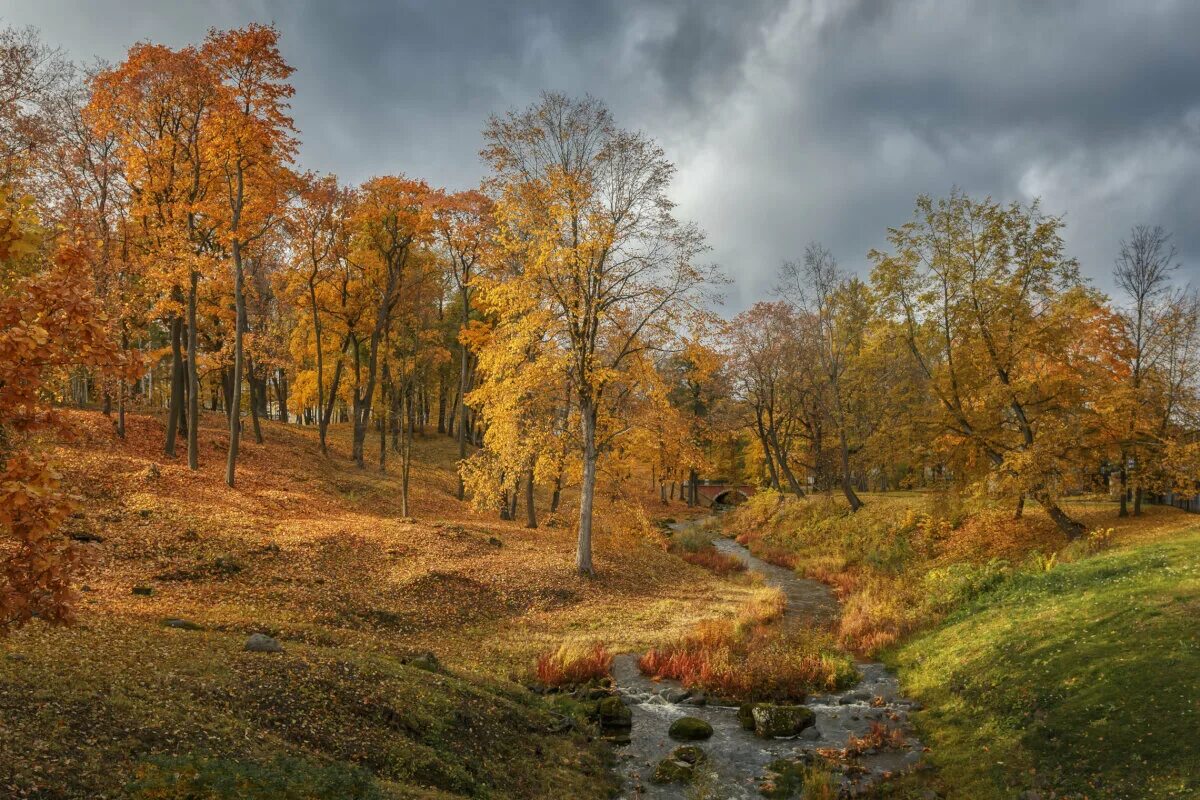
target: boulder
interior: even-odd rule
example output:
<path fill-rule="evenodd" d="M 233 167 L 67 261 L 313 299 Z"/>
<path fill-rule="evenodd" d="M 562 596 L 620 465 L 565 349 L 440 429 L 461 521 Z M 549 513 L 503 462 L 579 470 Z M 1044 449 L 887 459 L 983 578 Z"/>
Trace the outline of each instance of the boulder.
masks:
<path fill-rule="evenodd" d="M 259 633 L 253 633 L 247 640 L 245 644 L 244 649 L 249 652 L 278 653 L 283 652 L 283 647 L 279 641 L 269 636 Z"/>
<path fill-rule="evenodd" d="M 619 696 L 614 695 L 603 698 L 597 704 L 597 718 L 601 728 L 629 728 L 632 724 L 632 713 Z"/>
<path fill-rule="evenodd" d="M 404 657 L 402 663 L 414 667 L 431 672 L 439 672 L 441 668 L 440 663 L 434 653 L 430 651 L 424 651 Z"/>
<path fill-rule="evenodd" d="M 163 620 L 163 625 L 170 628 L 192 631 L 198 631 L 204 629 L 202 625 L 180 618 L 168 618 Z"/>
<path fill-rule="evenodd" d="M 760 703 L 744 703 L 739 706 L 737 713 L 737 718 L 743 730 L 752 731 L 756 728 L 753 715 L 754 708 Z"/>
<path fill-rule="evenodd" d="M 707 739 L 713 735 L 713 727 L 707 722 L 697 717 L 685 716 L 674 721 L 671 725 L 668 732 L 672 738 L 683 741 L 695 741 Z"/>
<path fill-rule="evenodd" d="M 668 757 L 658 764 L 651 779 L 654 784 L 686 783 L 692 780 L 694 773 L 694 766 L 686 762 Z"/>
<path fill-rule="evenodd" d="M 667 702 L 673 704 L 678 704 L 690 697 L 691 693 L 684 689 L 671 687 L 663 690 L 662 695 Z"/>
<path fill-rule="evenodd" d="M 790 737 L 798 735 L 806 728 L 815 724 L 815 714 L 811 709 L 800 705 L 787 705 L 757 704 L 752 711 L 755 735 L 764 738 Z"/>
<path fill-rule="evenodd" d="M 673 760 L 685 762 L 694 766 L 704 763 L 707 759 L 707 755 L 703 749 L 696 745 L 682 745 L 674 749 L 671 756 Z"/>

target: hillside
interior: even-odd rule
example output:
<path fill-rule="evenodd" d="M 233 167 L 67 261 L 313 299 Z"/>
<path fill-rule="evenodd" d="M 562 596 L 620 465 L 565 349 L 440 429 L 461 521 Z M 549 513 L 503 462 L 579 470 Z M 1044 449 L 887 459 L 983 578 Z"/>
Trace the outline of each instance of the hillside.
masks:
<path fill-rule="evenodd" d="M 453 441 L 437 436 L 417 440 L 412 496 L 415 519 L 398 519 L 397 479 L 349 464 L 346 431 L 335 431 L 331 456 L 321 458 L 313 430 L 267 422 L 265 445 L 246 442 L 235 490 L 222 483 L 225 433 L 220 415 L 205 416 L 199 472 L 161 455 L 162 420 L 132 415 L 126 442 L 115 439 L 109 423 L 96 412 L 65 412 L 67 427 L 51 434 L 53 456 L 82 503 L 68 530 L 76 538 L 90 542 L 77 623 L 64 629 L 33 624 L 0 641 L 0 785 L 9 797 L 124 797 L 132 779 L 144 772 L 151 784 L 163 756 L 220 759 L 197 773 L 227 775 L 232 759 L 251 763 L 266 776 L 306 771 L 367 789 L 334 789 L 323 796 L 440 797 L 473 794 L 501 797 L 601 797 L 608 792 L 603 752 L 576 734 L 556 734 L 561 721 L 513 679 L 526 680 L 535 655 L 566 640 L 602 640 L 615 650 L 644 648 L 685 631 L 700 618 L 730 613 L 750 592 L 663 552 L 655 543 L 601 529 L 596 550 L 597 579 L 580 578 L 573 569 L 574 538 L 567 514 L 532 531 L 474 512 L 453 498 Z M 266 633 L 283 643 L 283 655 L 243 652 L 251 633 Z M 433 651 L 441 667 L 430 672 L 420 657 Z M 278 767 L 280 758 L 300 759 L 301 766 Z"/>
<path fill-rule="evenodd" d="M 1200 757 L 1194 734 L 1200 717 L 1200 526 L 1166 540 L 1125 547 L 1037 574 L 1021 575 L 952 615 L 943 625 L 899 648 L 893 655 L 906 687 L 930 706 L 920 723 L 933 749 L 932 760 L 953 797 L 979 799 L 1011 797 L 1022 791 L 1042 792 L 1040 796 L 1110 798 L 1192 798 L 1200 796 Z"/>
<path fill-rule="evenodd" d="M 1200 704 L 1200 519 L 1170 507 L 1148 506 L 1142 516 L 1118 518 L 1116 503 L 1105 498 L 1074 499 L 1065 503 L 1092 533 L 1070 544 L 1043 513 L 1033 508 L 1018 520 L 1007 510 L 934 493 L 899 492 L 866 496 L 867 505 L 853 516 L 840 500 L 817 497 L 802 501 L 761 494 L 725 521 L 728 528 L 763 557 L 830 583 L 844 603 L 838 633 L 843 647 L 884 660 L 897 671 L 903 691 L 926 706 L 913 720 L 927 746 L 926 769 L 884 788 L 885 796 L 899 798 L 941 797 L 968 800 L 1060 798 L 1192 798 L 1200 796 L 1200 771 L 1194 737 Z"/>

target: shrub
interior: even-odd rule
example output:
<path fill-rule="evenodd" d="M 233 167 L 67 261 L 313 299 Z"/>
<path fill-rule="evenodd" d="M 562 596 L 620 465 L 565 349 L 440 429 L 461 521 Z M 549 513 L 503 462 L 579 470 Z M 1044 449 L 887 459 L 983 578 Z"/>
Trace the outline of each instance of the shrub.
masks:
<path fill-rule="evenodd" d="M 816 765 L 806 767 L 803 776 L 802 784 L 804 800 L 837 800 L 840 796 L 840 788 L 838 783 L 833 777 L 829 770 Z"/>
<path fill-rule="evenodd" d="M 999 585 L 1010 573 L 1009 563 L 1000 559 L 993 559 L 981 565 L 964 562 L 955 563 L 945 567 L 932 570 L 926 574 L 923 581 L 926 607 L 932 612 L 945 613 L 967 602 Z"/>
<path fill-rule="evenodd" d="M 603 643 L 586 644 L 574 642 L 561 644 L 555 651 L 544 653 L 537 658 L 535 669 L 535 675 L 538 682 L 547 686 L 575 685 L 608 676 L 611 670 L 613 658 Z"/>
<path fill-rule="evenodd" d="M 886 576 L 870 576 L 847 598 L 839 624 L 838 635 L 840 644 L 850 650 L 866 655 L 872 655 L 914 630 L 925 620 L 917 589 L 898 578 Z"/>
<path fill-rule="evenodd" d="M 132 800 L 238 800 L 251 797 L 260 800 L 376 800 L 383 797 L 371 774 L 364 769 L 336 763 L 320 764 L 303 759 L 282 757 L 266 763 L 259 763 L 189 756 L 181 758 L 155 758 L 137 768 L 136 779 L 125 788 Z"/>
<path fill-rule="evenodd" d="M 851 684 L 857 676 L 850 658 L 836 651 L 829 635 L 807 630 L 782 631 L 769 625 L 783 614 L 783 594 L 775 590 L 751 601 L 735 621 L 717 620 L 701 622 L 692 633 L 666 646 L 649 651 L 639 662 L 642 672 L 653 677 L 679 680 L 687 687 L 738 700 L 799 700 L 812 690 L 833 690 Z"/>
<path fill-rule="evenodd" d="M 1103 552 L 1111 547 L 1114 528 L 1105 528 L 1091 531 L 1088 535 L 1069 544 L 1059 552 L 1059 560 L 1066 563 Z"/>
<path fill-rule="evenodd" d="M 785 497 L 777 489 L 765 488 L 758 491 L 738 507 L 734 513 L 740 527 L 752 529 L 765 527 L 779 508 Z"/>
<path fill-rule="evenodd" d="M 707 548 L 711 548 L 715 533 L 712 529 L 706 526 L 698 526 L 692 525 L 679 531 L 672 536 L 671 543 L 671 551 L 678 553 L 697 553 Z"/>
<path fill-rule="evenodd" d="M 747 568 L 745 562 L 735 556 L 719 552 L 711 546 L 697 551 L 685 553 L 682 558 L 689 563 L 706 568 L 718 575 L 726 575 L 739 572 L 744 572 Z"/>
<path fill-rule="evenodd" d="M 848 755 L 860 755 L 868 750 L 890 750 L 903 748 L 906 742 L 903 730 L 897 727 L 892 727 L 878 721 L 872 721 L 867 732 L 861 737 L 850 735 L 847 742 L 846 751 Z"/>

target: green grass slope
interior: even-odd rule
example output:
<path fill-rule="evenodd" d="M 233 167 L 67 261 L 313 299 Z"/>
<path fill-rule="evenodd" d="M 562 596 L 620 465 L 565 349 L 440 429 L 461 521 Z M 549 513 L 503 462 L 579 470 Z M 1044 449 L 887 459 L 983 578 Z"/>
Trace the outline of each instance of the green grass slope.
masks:
<path fill-rule="evenodd" d="M 1023 796 L 1095 798 L 1200 798 L 1200 528 L 1170 539 L 1114 551 L 1054 568 L 1042 574 L 1019 573 L 926 633 L 920 634 L 888 655 L 909 691 L 928 707 L 918 718 L 946 796 L 982 800 Z"/>

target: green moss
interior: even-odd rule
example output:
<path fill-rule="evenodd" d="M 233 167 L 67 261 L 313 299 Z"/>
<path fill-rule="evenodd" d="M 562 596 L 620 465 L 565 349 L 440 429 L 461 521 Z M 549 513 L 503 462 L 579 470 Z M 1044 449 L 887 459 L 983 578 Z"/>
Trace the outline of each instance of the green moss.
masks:
<path fill-rule="evenodd" d="M 674 721 L 671 725 L 668 732 L 671 737 L 683 741 L 694 741 L 707 739 L 713 735 L 713 728 L 709 723 L 696 717 L 685 716 Z"/>
<path fill-rule="evenodd" d="M 685 762 L 669 757 L 662 760 L 656 767 L 651 779 L 654 784 L 666 784 L 684 782 L 688 782 L 692 779 L 694 772 L 694 766 Z"/>
<path fill-rule="evenodd" d="M 888 657 L 900 670 L 905 688 L 928 706 L 917 718 L 948 796 L 981 800 L 1012 797 L 1030 788 L 1059 796 L 1173 798 L 1200 796 L 1200 765 L 1195 746 L 1200 676 L 1200 536 L 1198 529 L 1171 541 L 1117 551 L 1058 566 L 1043 574 L 1019 573 L 953 614 L 944 624 L 901 647 Z"/>

